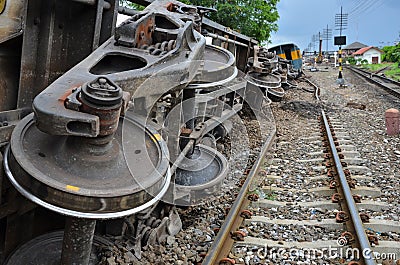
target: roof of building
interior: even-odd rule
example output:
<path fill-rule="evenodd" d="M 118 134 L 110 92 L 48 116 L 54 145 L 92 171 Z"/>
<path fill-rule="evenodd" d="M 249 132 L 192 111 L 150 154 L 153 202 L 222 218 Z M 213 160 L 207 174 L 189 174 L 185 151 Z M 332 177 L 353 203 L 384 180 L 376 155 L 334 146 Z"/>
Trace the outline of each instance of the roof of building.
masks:
<path fill-rule="evenodd" d="M 353 43 L 346 46 L 341 50 L 358 50 L 362 48 L 366 47 L 368 46 L 359 42 L 353 42 Z"/>
<path fill-rule="evenodd" d="M 353 53 L 353 55 L 361 55 L 365 53 L 367 51 L 371 49 L 374 49 L 380 52 L 381 54 L 382 52 L 381 50 L 377 48 L 372 46 L 367 46 L 369 47 L 365 47 L 360 49 Z"/>

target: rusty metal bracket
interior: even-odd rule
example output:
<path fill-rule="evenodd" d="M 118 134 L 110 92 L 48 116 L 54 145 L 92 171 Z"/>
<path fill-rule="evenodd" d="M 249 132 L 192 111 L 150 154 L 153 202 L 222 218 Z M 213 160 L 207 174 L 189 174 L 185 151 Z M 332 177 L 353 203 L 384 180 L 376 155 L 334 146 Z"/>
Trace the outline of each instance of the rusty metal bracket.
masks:
<path fill-rule="evenodd" d="M 355 238 L 353 234 L 351 232 L 347 231 L 345 233 L 344 231 L 341 235 L 341 237 L 345 237 L 347 241 L 347 245 L 349 245 L 355 242 Z"/>
<path fill-rule="evenodd" d="M 366 213 L 360 213 L 360 217 L 363 223 L 368 223 L 370 219 L 370 216 Z"/>
<path fill-rule="evenodd" d="M 259 200 L 259 195 L 255 193 L 251 193 L 253 194 L 249 194 L 247 198 L 249 198 L 247 199 L 254 202 Z"/>
<path fill-rule="evenodd" d="M 121 45 L 128 47 L 132 47 L 139 48 L 145 45 L 151 45 L 153 42 L 153 35 L 155 28 L 155 13 L 149 13 L 143 16 L 138 14 L 134 16 L 130 19 L 122 23 L 120 27 L 117 28 L 115 35 L 116 44 Z"/>
<path fill-rule="evenodd" d="M 333 204 L 334 203 L 338 203 L 342 201 L 343 200 L 339 193 L 334 193 L 336 194 L 333 194 L 331 198 Z"/>
<path fill-rule="evenodd" d="M 250 219 L 252 216 L 253 215 L 251 211 L 247 210 L 243 210 L 240 214 L 241 217 L 245 219 Z"/>
<path fill-rule="evenodd" d="M 246 238 L 246 233 L 242 231 L 238 230 L 237 231 L 231 232 L 231 238 L 237 241 L 244 241 L 245 236 Z"/>
<path fill-rule="evenodd" d="M 356 181 L 353 179 L 351 179 L 347 181 L 348 184 L 351 189 L 355 189 L 356 187 Z"/>
<path fill-rule="evenodd" d="M 354 194 L 353 193 L 353 198 L 356 204 L 357 203 L 361 203 L 362 197 L 360 195 Z"/>
<path fill-rule="evenodd" d="M 368 239 L 371 244 L 379 245 L 379 241 L 377 236 L 373 234 L 367 234 Z"/>
<path fill-rule="evenodd" d="M 235 260 L 230 258 L 224 258 L 220 260 L 218 264 L 221 265 L 232 265 L 236 264 Z"/>
<path fill-rule="evenodd" d="M 329 188 L 331 189 L 335 189 L 337 186 L 337 184 L 335 180 L 331 180 L 333 181 L 330 181 Z"/>
<path fill-rule="evenodd" d="M 336 222 L 338 223 L 342 223 L 346 222 L 350 220 L 350 218 L 347 213 L 346 213 L 343 211 L 339 211 L 338 213 L 337 211 L 336 218 Z"/>

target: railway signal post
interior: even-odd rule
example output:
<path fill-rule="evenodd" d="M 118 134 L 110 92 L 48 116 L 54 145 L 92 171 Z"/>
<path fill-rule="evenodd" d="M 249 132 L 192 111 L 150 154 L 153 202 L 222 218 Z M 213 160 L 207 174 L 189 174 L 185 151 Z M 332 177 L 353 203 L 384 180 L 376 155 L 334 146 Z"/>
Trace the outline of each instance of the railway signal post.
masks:
<path fill-rule="evenodd" d="M 343 68 L 342 67 L 342 51 L 341 47 L 342 45 L 346 45 L 346 36 L 342 36 L 342 30 L 346 29 L 348 22 L 348 14 L 343 14 L 343 11 L 341 6 L 341 10 L 340 14 L 336 14 L 335 19 L 335 24 L 337 28 L 340 32 L 339 36 L 335 36 L 334 41 L 334 45 L 338 45 L 339 47 L 338 55 L 339 67 L 339 73 L 338 77 L 337 82 L 340 86 L 344 86 L 344 81 L 342 73 Z"/>
<path fill-rule="evenodd" d="M 338 56 L 339 68 L 339 72 L 338 76 L 337 83 L 342 86 L 343 84 L 344 86 L 344 81 L 342 73 L 343 68 L 342 63 L 342 53 L 341 46 L 339 46 Z"/>

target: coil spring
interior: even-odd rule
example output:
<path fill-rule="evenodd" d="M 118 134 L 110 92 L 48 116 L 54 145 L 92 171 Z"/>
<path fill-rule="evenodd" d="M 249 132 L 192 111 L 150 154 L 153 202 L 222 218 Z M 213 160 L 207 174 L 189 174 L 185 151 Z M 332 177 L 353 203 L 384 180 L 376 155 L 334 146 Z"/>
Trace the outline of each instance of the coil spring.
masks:
<path fill-rule="evenodd" d="M 153 45 L 142 45 L 140 48 L 144 50 L 146 50 L 152 55 L 160 55 L 160 56 L 164 55 L 176 47 L 176 40 L 168 40 L 170 41 L 165 41 L 157 43 Z"/>

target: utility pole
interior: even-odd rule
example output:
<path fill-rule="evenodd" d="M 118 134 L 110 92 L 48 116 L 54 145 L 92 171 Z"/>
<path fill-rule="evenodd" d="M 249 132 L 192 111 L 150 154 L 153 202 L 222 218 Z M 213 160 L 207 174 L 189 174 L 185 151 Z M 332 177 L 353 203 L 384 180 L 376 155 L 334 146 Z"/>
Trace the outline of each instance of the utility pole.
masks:
<path fill-rule="evenodd" d="M 323 40 L 327 41 L 326 42 L 326 53 L 328 53 L 329 49 L 329 45 L 328 47 L 329 41 L 332 37 L 332 29 L 330 29 L 328 25 L 327 25 L 326 29 L 323 29 Z"/>
<path fill-rule="evenodd" d="M 343 68 L 342 67 L 342 53 L 341 46 L 346 44 L 346 37 L 342 35 L 342 30 L 346 29 L 346 28 L 348 24 L 348 14 L 343 14 L 343 11 L 341 6 L 341 10 L 340 14 L 336 14 L 335 17 L 335 21 L 336 29 L 339 29 L 340 35 L 339 33 L 339 37 L 335 37 L 335 45 L 339 45 L 339 50 L 338 54 L 339 58 L 339 73 L 338 77 L 337 82 L 340 86 L 344 85 L 344 81 L 342 73 Z"/>
<path fill-rule="evenodd" d="M 319 45 L 319 50 L 317 59 L 317 63 L 322 63 L 323 58 L 322 57 L 322 38 L 320 32 L 318 33 Z"/>
<path fill-rule="evenodd" d="M 318 40 L 317 34 L 316 36 L 315 33 L 312 37 L 313 51 L 316 51 L 316 45 L 315 44 Z"/>
<path fill-rule="evenodd" d="M 312 46 L 311 41 L 308 45 L 308 52 L 312 52 Z"/>

